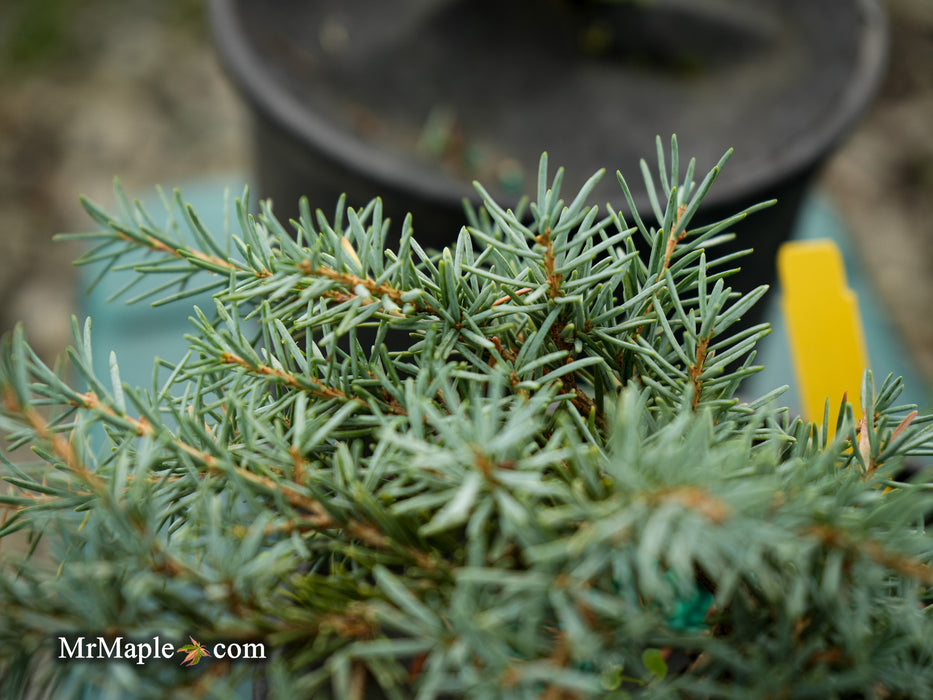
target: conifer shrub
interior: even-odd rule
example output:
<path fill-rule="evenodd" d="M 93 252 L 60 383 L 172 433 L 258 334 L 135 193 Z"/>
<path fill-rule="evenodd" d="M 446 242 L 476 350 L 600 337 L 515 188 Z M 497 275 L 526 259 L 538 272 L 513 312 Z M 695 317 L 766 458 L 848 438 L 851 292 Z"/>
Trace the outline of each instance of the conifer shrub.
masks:
<path fill-rule="evenodd" d="M 781 388 L 759 397 L 741 393 L 767 325 L 737 326 L 766 288 L 741 296 L 727 286 L 738 256 L 716 256 L 716 245 L 752 209 L 710 226 L 690 225 L 726 157 L 697 185 L 692 160 L 682 173 L 675 139 L 668 160 L 659 140 L 657 173 L 645 172 L 653 206 L 644 218 L 636 211 L 626 179 L 617 175 L 627 211 L 587 202 L 599 172 L 577 193 L 561 199 L 561 169 L 549 180 L 547 156 L 541 160 L 535 201 L 505 210 L 477 184 L 484 206 L 468 210 L 455 244 L 436 253 L 418 243 L 416 220 L 385 221 L 379 199 L 357 210 L 340 202 L 329 218 L 302 201 L 300 221 L 279 223 L 266 202 L 256 216 L 239 200 L 236 235 L 216 236 L 177 195 L 164 225 L 120 194 L 117 214 L 84 202 L 100 231 L 80 235 L 96 244 L 82 259 L 117 267 L 134 251 L 148 251 L 137 273 L 165 280 L 150 292 L 173 304 L 210 287 L 215 307 L 193 309 L 186 357 L 157 361 L 150 386 L 128 386 L 113 355 L 108 376 L 95 375 L 90 321 L 74 324 L 74 343 L 61 367 L 50 368 L 31 350 L 20 327 L 4 340 L 0 359 L 0 401 L 9 450 L 31 446 L 34 461 L 4 457 L 1 544 L 16 533 L 34 545 L 21 554 L 0 549 L 0 696 L 49 692 L 55 697 L 250 697 L 252 689 L 269 698 L 921 698 L 933 695 L 933 541 L 923 527 L 932 493 L 923 478 L 901 479 L 905 457 L 932 453 L 931 418 L 897 403 L 900 380 L 864 378 L 861 421 L 845 398 L 813 425 L 780 408 Z M 186 658 L 84 662 L 60 658 L 62 635 L 185 642 Z M 266 659 L 232 661 L 194 653 L 221 639 L 264 646 Z"/>

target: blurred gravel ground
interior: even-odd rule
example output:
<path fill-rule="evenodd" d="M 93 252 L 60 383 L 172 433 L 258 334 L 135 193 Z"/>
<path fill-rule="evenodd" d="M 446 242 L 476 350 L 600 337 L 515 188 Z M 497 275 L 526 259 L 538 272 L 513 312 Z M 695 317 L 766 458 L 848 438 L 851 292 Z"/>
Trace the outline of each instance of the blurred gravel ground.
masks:
<path fill-rule="evenodd" d="M 155 183 L 167 186 L 211 175 L 248 172 L 249 163 L 248 129 L 240 102 L 220 69 L 207 35 L 202 3 L 198 0 L 166 0 L 157 3 L 141 0 L 4 0 L 0 5 L 0 333 L 24 319 L 30 340 L 45 357 L 52 358 L 70 342 L 70 319 L 78 293 L 71 263 L 77 252 L 73 246 L 50 240 L 56 232 L 90 229 L 91 224 L 77 200 L 81 193 L 105 205 L 112 203 L 112 185 L 115 174 L 130 194 L 148 194 Z"/>
<path fill-rule="evenodd" d="M 888 0 L 891 32 L 891 55 L 887 79 L 872 109 L 824 171 L 822 185 L 828 190 L 850 228 L 859 253 L 879 295 L 928 384 L 933 383 L 933 207 L 933 0 Z"/>
<path fill-rule="evenodd" d="M 112 179 L 116 173 L 130 192 L 142 192 L 155 183 L 169 185 L 210 175 L 249 172 L 249 151 L 245 113 L 217 64 L 207 33 L 200 0 L 83 0 L 4 0 L 0 8 L 0 333 L 25 319 L 30 338 L 44 356 L 52 359 L 69 341 L 69 318 L 75 306 L 75 285 L 70 263 L 76 252 L 68 245 L 50 242 L 53 233 L 89 227 L 76 199 L 79 193 L 109 204 Z M 826 168 L 820 184 L 833 198 L 846 220 L 870 277 L 923 374 L 933 381 L 933 196 L 933 0 L 889 0 L 892 29 L 892 57 L 888 78 L 877 103 Z"/>

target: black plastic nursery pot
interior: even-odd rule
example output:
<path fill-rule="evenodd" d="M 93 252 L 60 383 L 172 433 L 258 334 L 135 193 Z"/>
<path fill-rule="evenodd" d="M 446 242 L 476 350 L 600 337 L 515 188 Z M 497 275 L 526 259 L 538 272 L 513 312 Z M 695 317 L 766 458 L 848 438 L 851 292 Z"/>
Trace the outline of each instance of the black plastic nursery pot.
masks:
<path fill-rule="evenodd" d="M 698 181 L 728 147 L 736 150 L 694 221 L 714 221 L 765 199 L 778 198 L 778 206 L 737 226 L 734 248 L 755 248 L 731 284 L 740 291 L 773 280 L 776 248 L 788 237 L 811 177 L 868 105 L 880 82 L 886 57 L 887 24 L 880 0 L 381 0 L 210 0 L 211 20 L 222 60 L 253 110 L 258 195 L 272 198 L 280 216 L 294 216 L 300 195 L 329 213 L 342 192 L 357 206 L 379 195 L 397 228 L 409 211 L 420 243 L 439 247 L 454 241 L 464 220 L 462 198 L 478 199 L 470 183 L 476 179 L 507 205 L 534 191 L 539 155 L 547 149 L 552 167 L 566 167 L 565 192 L 572 194 L 596 169 L 609 169 L 591 200 L 627 209 L 613 173 L 619 168 L 635 191 L 639 211 L 647 217 L 650 211 L 638 161 L 655 162 L 655 136 L 677 134 L 682 155 L 696 157 Z"/>

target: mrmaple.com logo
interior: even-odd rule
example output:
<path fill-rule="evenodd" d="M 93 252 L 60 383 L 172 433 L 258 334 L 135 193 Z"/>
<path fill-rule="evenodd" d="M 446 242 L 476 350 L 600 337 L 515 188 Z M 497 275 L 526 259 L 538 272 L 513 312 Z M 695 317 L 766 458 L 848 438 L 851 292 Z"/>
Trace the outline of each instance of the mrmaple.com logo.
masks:
<path fill-rule="evenodd" d="M 189 635 L 189 643 L 180 646 L 170 641 L 164 641 L 157 635 L 147 640 L 129 640 L 121 636 L 111 638 L 82 636 L 58 636 L 58 661 L 125 661 L 141 665 L 154 661 L 171 661 L 183 654 L 180 663 L 185 666 L 194 666 L 206 657 L 221 660 L 263 661 L 267 658 L 265 644 L 257 642 L 240 643 L 234 642 L 216 642 L 210 645 L 202 644 Z"/>

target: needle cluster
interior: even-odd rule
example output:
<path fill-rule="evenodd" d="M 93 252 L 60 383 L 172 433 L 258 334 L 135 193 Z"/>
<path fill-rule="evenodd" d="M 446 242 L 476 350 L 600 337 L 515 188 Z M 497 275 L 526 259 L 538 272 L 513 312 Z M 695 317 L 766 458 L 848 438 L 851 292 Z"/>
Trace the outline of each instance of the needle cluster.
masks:
<path fill-rule="evenodd" d="M 847 403 L 812 425 L 779 408 L 781 389 L 757 398 L 740 393 L 768 325 L 738 324 L 767 290 L 740 295 L 727 285 L 738 256 L 716 256 L 716 245 L 749 210 L 715 224 L 695 226 L 695 214 L 726 158 L 697 184 L 692 160 L 681 174 L 675 139 L 668 158 L 658 141 L 658 170 L 643 168 L 653 206 L 643 219 L 621 174 L 617 175 L 628 212 L 587 201 L 600 172 L 568 199 L 542 156 L 535 200 L 506 210 L 477 185 L 484 206 L 469 211 L 455 244 L 436 253 L 419 244 L 411 216 L 396 225 L 384 219 L 379 199 L 357 210 L 340 201 L 330 218 L 302 203 L 300 219 L 282 225 L 265 203 L 254 217 L 240 200 L 235 235 L 212 235 L 180 195 L 167 201 L 164 223 L 121 195 L 117 214 L 84 203 L 101 230 L 82 235 L 94 244 L 83 260 L 118 269 L 131 254 L 139 277 L 164 280 L 135 297 L 173 304 L 210 288 L 215 306 L 192 311 L 188 354 L 177 362 L 157 361 L 149 387 L 126 385 L 111 354 L 109 377 L 95 375 L 90 321 L 74 324 L 75 342 L 61 368 L 43 365 L 19 329 L 4 340 L 0 360 L 0 423 L 11 452 L 28 445 L 35 460 L 2 458 L 0 546 L 17 536 L 32 544 L 23 554 L 0 548 L 0 696 L 52 688 L 56 696 L 157 697 L 242 697 L 254 686 L 274 698 L 321 698 L 930 697 L 933 692 L 933 540 L 923 527 L 933 496 L 924 480 L 901 478 L 906 457 L 932 454 L 931 419 L 896 403 L 900 380 L 864 381 L 860 423 Z M 165 638 L 262 642 L 270 652 L 264 664 L 205 659 L 198 664 L 64 663 L 53 658 L 61 634 Z"/>

